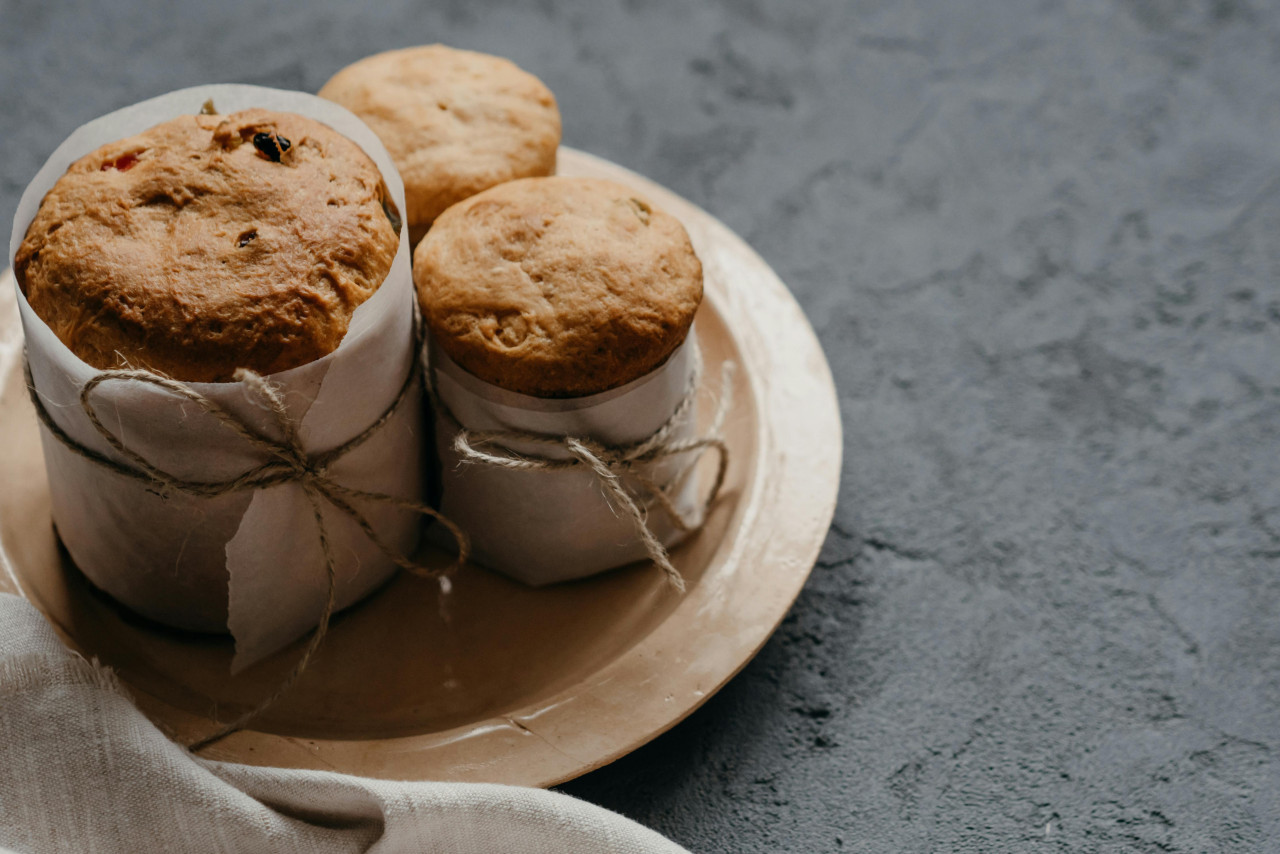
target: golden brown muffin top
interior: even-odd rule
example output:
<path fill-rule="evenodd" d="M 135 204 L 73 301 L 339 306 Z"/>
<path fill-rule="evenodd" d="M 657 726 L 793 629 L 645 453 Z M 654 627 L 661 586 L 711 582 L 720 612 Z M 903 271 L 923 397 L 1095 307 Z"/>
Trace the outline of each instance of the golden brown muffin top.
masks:
<path fill-rule="evenodd" d="M 596 179 L 549 177 L 506 182 L 449 208 L 414 251 L 414 278 L 429 330 L 444 352 L 468 372 L 501 388 L 540 397 L 572 397 L 602 392 L 639 378 L 659 367 L 684 340 L 702 298 L 702 268 L 683 225 L 622 184 Z"/>
<path fill-rule="evenodd" d="M 390 268 L 399 241 L 387 192 L 377 167 L 357 145 L 322 123 L 294 114 L 254 109 L 227 115 L 186 115 L 101 147 L 75 162 L 46 195 L 15 257 L 15 274 L 32 308 L 73 352 L 95 368 L 146 367 L 185 381 L 229 381 L 240 366 L 265 374 L 306 364 L 337 348 L 357 307 L 376 291 Z"/>
<path fill-rule="evenodd" d="M 320 90 L 319 95 L 339 103 L 363 119 L 383 141 L 404 180 L 411 236 L 414 240 L 450 205 L 495 185 L 512 179 L 554 174 L 562 121 L 553 95 L 541 81 L 506 59 L 436 44 L 375 54 L 342 69 Z"/>

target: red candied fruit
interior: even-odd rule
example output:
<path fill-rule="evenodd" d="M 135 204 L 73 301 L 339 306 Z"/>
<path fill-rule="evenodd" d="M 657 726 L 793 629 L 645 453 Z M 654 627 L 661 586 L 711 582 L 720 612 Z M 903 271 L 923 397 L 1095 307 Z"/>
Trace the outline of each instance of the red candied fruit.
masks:
<path fill-rule="evenodd" d="M 102 164 L 99 171 L 106 171 L 110 169 L 115 169 L 119 171 L 126 171 L 134 166 L 138 161 L 138 157 L 132 153 L 127 153 L 113 161 L 109 161 Z"/>

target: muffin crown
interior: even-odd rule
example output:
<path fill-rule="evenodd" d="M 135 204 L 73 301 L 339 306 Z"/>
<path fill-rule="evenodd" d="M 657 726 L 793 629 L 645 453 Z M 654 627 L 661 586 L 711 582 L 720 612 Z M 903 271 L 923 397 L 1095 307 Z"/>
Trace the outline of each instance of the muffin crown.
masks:
<path fill-rule="evenodd" d="M 73 352 L 94 367 L 144 366 L 185 381 L 228 381 L 241 366 L 266 374 L 295 367 L 325 355 L 340 345 L 355 309 L 377 290 L 390 268 L 399 242 L 391 205 L 378 168 L 357 145 L 325 125 L 299 115 L 256 109 L 225 115 L 185 115 L 97 149 L 74 163 L 46 195 L 15 257 L 15 274 L 32 308 Z"/>
<path fill-rule="evenodd" d="M 501 388 L 541 397 L 570 397 L 602 392 L 639 378 L 659 367 L 686 338 L 702 296 L 702 268 L 682 224 L 625 186 L 605 180 L 553 177 L 517 180 L 494 187 L 448 209 L 414 251 L 414 278 L 429 330 L 443 351 L 468 372 Z"/>
<path fill-rule="evenodd" d="M 562 123 L 554 96 L 542 82 L 507 59 L 437 44 L 391 51 L 370 56 L 342 69 L 320 89 L 319 95 L 339 103 L 363 119 L 383 141 L 405 183 L 407 215 L 414 240 L 450 205 L 506 180 L 554 174 Z"/>

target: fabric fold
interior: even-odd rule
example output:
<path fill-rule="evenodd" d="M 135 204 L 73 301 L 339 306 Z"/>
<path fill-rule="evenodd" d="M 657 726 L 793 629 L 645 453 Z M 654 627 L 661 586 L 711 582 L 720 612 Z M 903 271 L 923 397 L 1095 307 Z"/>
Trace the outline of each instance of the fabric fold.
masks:
<path fill-rule="evenodd" d="M 65 648 L 37 610 L 19 597 L 0 594 L 0 846 L 24 854 L 155 851 L 224 854 L 292 850 L 314 852 L 370 852 L 374 854 L 552 854 L 598 852 L 625 854 L 680 854 L 682 848 L 626 818 L 562 794 L 504 785 L 384 781 L 326 772 L 254 767 L 199 759 L 170 741 L 136 709 L 111 672 Z"/>

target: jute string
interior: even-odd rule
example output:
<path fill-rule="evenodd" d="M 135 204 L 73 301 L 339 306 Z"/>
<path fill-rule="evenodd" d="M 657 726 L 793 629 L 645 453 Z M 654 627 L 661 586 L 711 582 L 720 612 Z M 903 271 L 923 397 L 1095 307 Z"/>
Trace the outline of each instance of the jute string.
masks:
<path fill-rule="evenodd" d="M 327 576 L 326 602 L 314 633 L 290 672 L 264 700 L 211 734 L 189 745 L 194 752 L 240 729 L 268 709 L 293 687 L 325 640 L 336 603 L 336 561 L 322 507 L 325 501 L 350 518 L 387 558 L 401 568 L 416 575 L 434 578 L 464 565 L 470 553 L 469 539 L 452 521 L 424 503 L 390 495 L 347 487 L 330 477 L 329 468 L 380 430 L 404 401 L 421 374 L 421 364 L 416 358 L 396 397 L 383 414 L 359 434 L 331 450 L 311 455 L 303 447 L 296 423 L 290 418 L 280 391 L 259 374 L 241 368 L 234 375 L 271 415 L 283 437 L 280 441 L 263 436 L 222 407 L 185 384 L 158 373 L 142 369 L 109 370 L 97 374 L 86 383 L 79 395 L 80 406 L 99 435 L 132 465 L 122 464 L 77 442 L 55 423 L 36 390 L 29 362 L 23 354 L 26 385 L 40 421 L 55 439 L 74 454 L 121 475 L 142 483 L 164 495 L 174 492 L 210 499 L 236 492 L 292 483 L 301 487 L 313 511 Z M 198 406 L 267 457 L 266 461 L 230 479 L 215 481 L 186 480 L 159 468 L 127 446 L 101 422 L 92 400 L 94 389 L 111 382 L 136 382 L 155 386 Z M 458 546 L 458 559 L 451 565 L 436 569 L 400 554 L 387 544 L 352 501 L 392 505 L 436 520 L 450 531 Z"/>
<path fill-rule="evenodd" d="M 667 550 L 648 525 L 648 508 L 651 503 L 660 507 L 678 530 L 688 533 L 701 527 L 724 482 L 729 460 L 729 449 L 723 435 L 723 427 L 732 403 L 732 379 L 736 366 L 732 361 L 723 363 L 718 406 L 706 434 L 685 440 L 672 437 L 693 411 L 700 383 L 701 361 L 699 356 L 679 402 L 670 417 L 649 436 L 632 444 L 610 445 L 584 438 L 564 435 L 551 435 L 515 429 L 476 430 L 465 427 L 439 396 L 434 370 L 424 347 L 428 391 L 433 407 L 455 431 L 451 446 L 464 463 L 486 465 L 515 471 L 554 472 L 582 468 L 594 475 L 617 510 L 630 519 L 651 560 L 664 573 L 669 583 L 681 593 L 686 589 L 685 581 L 670 559 Z M 714 451 L 717 461 L 714 479 L 695 516 L 682 514 L 673 497 L 680 492 L 705 452 Z M 650 473 L 657 462 L 682 455 L 689 456 L 664 485 L 655 481 Z M 514 450 L 513 442 L 562 450 L 567 459 Z"/>

